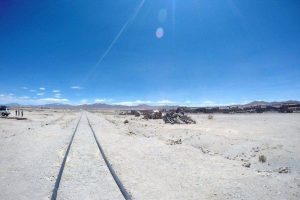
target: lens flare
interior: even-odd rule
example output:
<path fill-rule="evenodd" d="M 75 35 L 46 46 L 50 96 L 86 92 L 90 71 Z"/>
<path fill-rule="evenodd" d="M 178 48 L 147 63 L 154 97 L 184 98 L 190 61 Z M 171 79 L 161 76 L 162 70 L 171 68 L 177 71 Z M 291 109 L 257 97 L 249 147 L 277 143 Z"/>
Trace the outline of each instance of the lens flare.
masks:
<path fill-rule="evenodd" d="M 156 36 L 159 40 L 160 39 L 164 36 L 164 29 L 161 27 L 160 27 L 156 29 Z"/>

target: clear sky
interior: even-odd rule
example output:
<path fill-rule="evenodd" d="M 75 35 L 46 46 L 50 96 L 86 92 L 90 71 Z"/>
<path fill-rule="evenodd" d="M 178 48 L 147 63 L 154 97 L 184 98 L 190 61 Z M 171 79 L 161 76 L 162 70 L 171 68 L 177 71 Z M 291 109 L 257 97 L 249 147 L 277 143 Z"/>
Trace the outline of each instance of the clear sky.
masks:
<path fill-rule="evenodd" d="M 300 0 L 147 0 L 32 0 L 28 1 L 2 0 L 0 4 L 0 103 L 10 103 L 14 102 L 28 104 L 57 103 L 70 103 L 74 104 L 100 102 L 119 104 L 137 104 L 141 103 L 160 104 L 209 105 L 241 103 L 257 100 L 286 100 L 291 99 L 300 100 Z"/>

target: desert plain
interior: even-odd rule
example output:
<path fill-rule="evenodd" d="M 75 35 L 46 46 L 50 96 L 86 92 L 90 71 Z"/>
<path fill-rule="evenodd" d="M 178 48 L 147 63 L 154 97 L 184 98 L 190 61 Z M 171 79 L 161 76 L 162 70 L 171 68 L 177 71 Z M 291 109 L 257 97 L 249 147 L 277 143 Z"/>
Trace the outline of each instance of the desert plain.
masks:
<path fill-rule="evenodd" d="M 148 120 L 128 115 L 119 115 L 117 111 L 93 111 L 53 109 L 26 109 L 23 116 L 28 119 L 22 120 L 0 118 L 0 199 L 8 200 L 23 199 L 37 200 L 50 199 L 58 173 L 71 138 L 78 124 L 77 130 L 64 168 L 58 192 L 57 199 L 104 199 L 111 200 L 124 199 L 102 158 L 88 123 L 88 119 L 110 163 L 126 189 L 133 199 L 142 200 L 191 200 L 210 199 L 214 200 L 229 199 L 271 199 L 288 199 L 295 200 L 300 198 L 300 113 L 282 114 L 278 113 L 246 114 L 214 114 L 212 119 L 208 119 L 208 114 L 190 114 L 197 124 L 165 124 L 162 119 L 154 120 Z M 258 160 L 263 156 L 265 160 Z M 123 122 L 128 119 L 128 123 Z"/>

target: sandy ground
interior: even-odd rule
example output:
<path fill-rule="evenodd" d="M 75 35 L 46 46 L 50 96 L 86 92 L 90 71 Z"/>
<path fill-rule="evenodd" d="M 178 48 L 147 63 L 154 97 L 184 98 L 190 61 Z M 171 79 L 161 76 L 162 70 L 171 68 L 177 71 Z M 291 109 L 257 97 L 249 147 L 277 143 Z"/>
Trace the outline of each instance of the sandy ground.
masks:
<path fill-rule="evenodd" d="M 198 123 L 194 125 L 176 125 L 164 124 L 162 120 L 144 120 L 139 117 L 117 115 L 113 112 L 90 112 L 51 110 L 35 110 L 24 113 L 28 120 L 0 119 L 0 199 L 49 199 L 66 149 L 78 120 L 83 113 L 65 168 L 58 194 L 58 199 L 123 199 L 100 155 L 85 116 L 89 118 L 108 158 L 125 187 L 134 199 L 156 200 L 161 199 L 180 199 L 184 200 L 217 199 L 300 199 L 300 114 L 240 114 L 230 115 L 216 114 L 210 121 L 205 114 L 191 115 Z M 259 155 L 264 155 L 267 159 L 265 163 L 258 162 Z M 125 119 L 129 120 L 128 124 L 123 123 Z M 289 173 L 278 173 L 281 171 Z"/>
<path fill-rule="evenodd" d="M 66 112 L 42 111 L 24 112 L 28 120 L 0 119 L 0 189 L 1 187 L 0 199 L 10 200 L 11 199 L 48 199 L 58 172 L 65 150 L 71 136 L 72 131 L 75 127 L 79 113 L 70 112 Z"/>

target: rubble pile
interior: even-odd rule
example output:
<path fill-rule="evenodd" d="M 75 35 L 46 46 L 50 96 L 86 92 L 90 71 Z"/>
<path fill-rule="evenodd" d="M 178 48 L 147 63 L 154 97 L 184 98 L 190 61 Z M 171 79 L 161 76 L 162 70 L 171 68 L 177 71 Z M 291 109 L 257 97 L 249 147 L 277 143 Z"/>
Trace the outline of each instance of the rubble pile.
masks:
<path fill-rule="evenodd" d="M 163 117 L 163 119 L 165 123 L 178 124 L 194 124 L 197 122 L 195 121 L 190 117 L 186 115 L 182 112 L 178 113 L 171 111 L 169 112 L 167 112 Z"/>
<path fill-rule="evenodd" d="M 150 111 L 142 113 L 144 114 L 144 119 L 162 119 L 162 112 L 160 111 Z"/>
<path fill-rule="evenodd" d="M 131 110 L 130 114 L 136 116 L 134 117 L 139 117 L 141 114 L 141 112 L 137 110 Z"/>
<path fill-rule="evenodd" d="M 131 111 L 128 110 L 126 111 L 121 111 L 120 110 L 119 115 L 134 115 L 135 117 L 139 117 L 141 114 L 141 112 L 137 110 L 129 110 Z"/>

